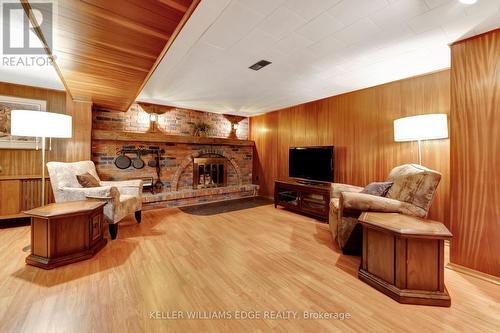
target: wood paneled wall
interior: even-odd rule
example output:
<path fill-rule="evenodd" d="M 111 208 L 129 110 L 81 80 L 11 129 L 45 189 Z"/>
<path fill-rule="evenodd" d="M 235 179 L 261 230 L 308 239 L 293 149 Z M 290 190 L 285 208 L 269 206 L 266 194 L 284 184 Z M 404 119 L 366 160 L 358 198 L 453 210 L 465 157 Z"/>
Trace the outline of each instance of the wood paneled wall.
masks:
<path fill-rule="evenodd" d="M 452 263 L 478 270 L 491 275 L 500 276 L 500 130 L 500 29 L 481 36 L 452 45 L 451 92 L 452 105 L 451 110 L 451 207 L 450 215 L 451 229 L 453 236 L 450 257 Z"/>
<path fill-rule="evenodd" d="M 384 180 L 393 167 L 406 163 L 418 163 L 417 142 L 398 143 L 393 141 L 393 120 L 401 117 L 429 113 L 450 113 L 450 71 L 446 70 L 435 73 L 394 82 L 375 87 L 336 96 L 292 107 L 251 118 L 251 138 L 257 144 L 254 160 L 254 181 L 261 183 L 261 195 L 272 196 L 274 179 L 288 179 L 288 150 L 290 146 L 313 145 L 334 145 L 336 149 L 335 168 L 335 181 L 339 182 L 363 186 L 370 182 Z M 443 177 L 430 212 L 431 218 L 447 223 L 449 207 L 449 139 L 423 141 L 423 164 L 442 173 Z"/>
<path fill-rule="evenodd" d="M 52 139 L 52 150 L 47 152 L 47 161 L 65 161 L 69 162 L 81 160 L 90 160 L 91 146 L 92 103 L 74 101 L 64 92 L 0 82 L 0 95 L 5 95 L 26 98 L 47 100 L 47 111 L 67 114 L 73 116 L 73 135 L 71 139 Z M 41 152 L 34 150 L 0 149 L 0 204 L 0 220 L 3 218 L 16 217 L 20 211 L 32 208 L 41 204 L 39 198 L 41 183 Z M 52 198 L 49 186 L 47 192 L 46 198 Z"/>
<path fill-rule="evenodd" d="M 91 134 L 92 112 L 91 114 L 92 105 L 87 102 L 72 101 L 70 97 L 65 92 L 0 82 L 0 95 L 4 95 L 25 98 L 47 100 L 47 111 L 67 114 L 73 116 L 73 137 L 70 139 L 53 139 L 52 146 L 52 151 L 47 153 L 47 160 L 69 161 L 73 161 L 85 159 L 90 159 L 90 138 Z M 31 150 L 5 149 L 0 149 L 0 176 L 14 176 L 41 175 L 41 156 L 40 151 Z"/>

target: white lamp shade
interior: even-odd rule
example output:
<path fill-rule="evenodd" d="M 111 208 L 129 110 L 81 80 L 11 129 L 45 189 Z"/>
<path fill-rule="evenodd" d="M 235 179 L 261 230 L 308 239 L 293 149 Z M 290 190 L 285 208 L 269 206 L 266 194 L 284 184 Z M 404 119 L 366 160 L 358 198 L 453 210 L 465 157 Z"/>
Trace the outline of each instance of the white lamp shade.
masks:
<path fill-rule="evenodd" d="M 67 115 L 60 114 L 41 111 L 21 110 L 11 110 L 11 135 L 22 136 L 56 138 L 72 138 L 72 117 Z"/>
<path fill-rule="evenodd" d="M 394 140 L 398 142 L 405 141 L 430 140 L 448 138 L 448 123 L 446 114 L 426 114 L 424 115 L 412 116 L 398 119 L 394 121 Z"/>

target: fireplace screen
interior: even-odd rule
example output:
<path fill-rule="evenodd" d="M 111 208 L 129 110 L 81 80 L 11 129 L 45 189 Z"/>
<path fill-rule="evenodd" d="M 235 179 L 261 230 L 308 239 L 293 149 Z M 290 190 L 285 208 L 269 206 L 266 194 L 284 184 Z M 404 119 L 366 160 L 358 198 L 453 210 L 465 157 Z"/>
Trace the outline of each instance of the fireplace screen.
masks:
<path fill-rule="evenodd" d="M 193 188 L 195 189 L 217 187 L 222 187 L 226 186 L 227 182 L 227 173 L 226 158 L 195 158 L 193 168 Z"/>

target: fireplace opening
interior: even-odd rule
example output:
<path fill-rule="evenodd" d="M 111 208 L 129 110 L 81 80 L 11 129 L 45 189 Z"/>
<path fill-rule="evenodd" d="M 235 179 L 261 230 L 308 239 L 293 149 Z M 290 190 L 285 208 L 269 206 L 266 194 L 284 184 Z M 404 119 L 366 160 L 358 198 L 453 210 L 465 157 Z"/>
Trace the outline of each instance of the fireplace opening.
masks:
<path fill-rule="evenodd" d="M 201 157 L 199 158 L 194 158 L 193 173 L 193 188 L 197 189 L 219 187 L 224 187 L 227 183 L 227 162 L 226 158 L 220 157 Z"/>

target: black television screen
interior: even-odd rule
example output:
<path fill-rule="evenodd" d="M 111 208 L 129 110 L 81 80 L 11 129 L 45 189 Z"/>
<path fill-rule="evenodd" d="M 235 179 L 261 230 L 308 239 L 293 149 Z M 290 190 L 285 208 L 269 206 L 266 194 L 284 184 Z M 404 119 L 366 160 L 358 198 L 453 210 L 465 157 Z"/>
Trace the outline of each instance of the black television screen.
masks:
<path fill-rule="evenodd" d="M 334 168 L 334 146 L 323 146 L 321 147 L 292 147 L 289 151 L 289 177 L 321 182 L 333 182 Z"/>

